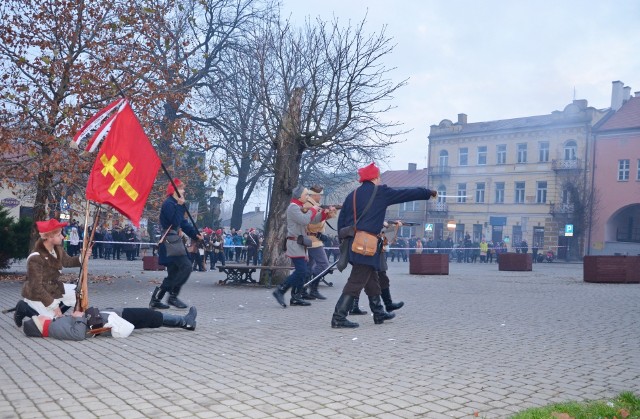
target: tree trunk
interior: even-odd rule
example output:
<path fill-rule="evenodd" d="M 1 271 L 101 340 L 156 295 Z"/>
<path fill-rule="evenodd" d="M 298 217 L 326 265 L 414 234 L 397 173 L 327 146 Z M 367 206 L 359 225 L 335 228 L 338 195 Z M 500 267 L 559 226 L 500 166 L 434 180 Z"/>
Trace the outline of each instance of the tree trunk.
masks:
<path fill-rule="evenodd" d="M 284 252 L 284 243 L 287 234 L 286 219 L 286 211 L 291 199 L 293 188 L 297 186 L 301 159 L 303 149 L 298 142 L 303 88 L 295 88 L 289 102 L 287 112 L 283 118 L 276 142 L 274 184 L 270 202 L 266 226 L 265 244 L 263 251 L 263 266 L 290 266 L 291 262 Z M 272 277 L 272 283 L 277 284 L 281 283 L 288 274 L 288 271 L 275 271 Z M 261 283 L 265 284 L 267 280 L 266 273 L 262 272 Z"/>

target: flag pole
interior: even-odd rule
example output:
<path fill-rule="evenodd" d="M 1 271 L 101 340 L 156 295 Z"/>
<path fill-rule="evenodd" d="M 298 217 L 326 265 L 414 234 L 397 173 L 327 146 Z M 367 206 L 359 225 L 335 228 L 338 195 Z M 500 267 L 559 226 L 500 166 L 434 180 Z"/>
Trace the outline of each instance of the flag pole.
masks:
<path fill-rule="evenodd" d="M 183 198 L 182 197 L 173 179 L 168 170 L 162 161 L 160 161 L 163 171 L 169 180 L 175 192 L 179 198 Z M 110 79 L 118 91 L 122 98 L 127 99 L 123 92 L 114 76 L 110 73 Z M 194 228 L 199 234 L 200 232 L 197 226 L 186 205 L 183 204 L 186 212 Z"/>

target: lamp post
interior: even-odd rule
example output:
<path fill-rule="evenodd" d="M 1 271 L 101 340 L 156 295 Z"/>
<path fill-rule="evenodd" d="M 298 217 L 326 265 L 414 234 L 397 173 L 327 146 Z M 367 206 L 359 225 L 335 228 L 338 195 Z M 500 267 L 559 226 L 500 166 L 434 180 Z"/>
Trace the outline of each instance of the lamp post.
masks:
<path fill-rule="evenodd" d="M 217 191 L 217 196 L 213 196 L 209 198 L 210 210 L 211 214 L 212 228 L 215 230 L 220 228 L 221 220 L 220 218 L 221 214 L 221 205 L 223 197 L 224 192 L 220 186 Z"/>

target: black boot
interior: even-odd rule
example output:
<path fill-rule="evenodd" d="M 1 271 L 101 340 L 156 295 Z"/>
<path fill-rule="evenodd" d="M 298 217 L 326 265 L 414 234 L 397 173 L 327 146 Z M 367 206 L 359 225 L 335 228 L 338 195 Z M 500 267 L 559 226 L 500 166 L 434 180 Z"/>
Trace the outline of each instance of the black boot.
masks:
<path fill-rule="evenodd" d="M 300 306 L 310 306 L 311 304 L 303 299 L 302 294 L 302 290 L 305 288 L 302 286 L 298 286 L 300 287 L 295 287 L 292 289 L 290 301 L 290 305 L 293 306 L 295 305 Z"/>
<path fill-rule="evenodd" d="M 376 296 L 369 296 L 369 304 L 371 309 L 373 313 L 374 321 L 375 324 L 382 324 L 385 320 L 389 320 L 394 318 L 396 314 L 385 312 L 381 302 L 380 294 Z"/>
<path fill-rule="evenodd" d="M 284 283 L 279 285 L 278 285 L 272 294 L 274 297 L 283 308 L 286 308 L 287 306 L 285 302 L 284 296 L 290 287 L 291 286 L 285 283 Z"/>
<path fill-rule="evenodd" d="M 316 299 L 322 300 L 326 300 L 326 297 L 319 293 L 318 289 L 318 285 L 321 279 L 317 279 L 310 284 L 310 295 Z"/>
<path fill-rule="evenodd" d="M 349 310 L 349 314 L 356 315 L 365 315 L 369 312 L 365 311 L 364 311 L 359 308 L 359 297 L 355 297 L 353 300 L 353 305 L 350 311 Z"/>
<path fill-rule="evenodd" d="M 24 317 L 31 317 L 38 314 L 38 312 L 27 304 L 24 300 L 20 300 L 16 305 L 14 313 L 14 321 L 17 327 L 22 327 Z"/>
<path fill-rule="evenodd" d="M 196 327 L 196 320 L 197 312 L 196 308 L 192 306 L 189 310 L 189 312 L 184 316 L 173 315 L 173 314 L 162 313 L 163 318 L 162 322 L 162 326 L 167 327 L 178 327 L 189 330 L 193 331 Z"/>
<path fill-rule="evenodd" d="M 59 307 L 60 309 L 62 314 L 64 314 L 72 307 L 70 307 L 66 305 L 61 302 L 59 303 Z"/>
<path fill-rule="evenodd" d="M 165 290 L 160 287 L 156 287 L 152 295 L 151 300 L 149 304 L 149 308 L 154 309 L 168 309 L 169 305 L 163 303 L 162 300 L 166 292 Z"/>
<path fill-rule="evenodd" d="M 183 309 L 188 307 L 185 303 L 178 299 L 178 293 L 174 292 L 170 292 L 170 296 L 168 299 L 168 304 L 180 309 Z"/>
<path fill-rule="evenodd" d="M 391 297 L 389 288 L 382 289 L 381 294 L 382 301 L 384 302 L 384 303 L 386 311 L 390 313 L 391 312 L 398 309 L 402 308 L 405 304 L 403 302 L 393 303 Z"/>
<path fill-rule="evenodd" d="M 308 293 L 307 287 L 303 286 L 301 289 L 300 294 L 302 299 L 307 300 L 314 300 L 316 299 L 309 291 Z"/>
<path fill-rule="evenodd" d="M 358 328 L 360 324 L 347 320 L 347 316 L 354 303 L 354 297 L 350 296 L 351 295 L 342 294 L 339 299 L 335 307 L 334 313 L 332 317 L 331 324 L 331 328 Z"/>

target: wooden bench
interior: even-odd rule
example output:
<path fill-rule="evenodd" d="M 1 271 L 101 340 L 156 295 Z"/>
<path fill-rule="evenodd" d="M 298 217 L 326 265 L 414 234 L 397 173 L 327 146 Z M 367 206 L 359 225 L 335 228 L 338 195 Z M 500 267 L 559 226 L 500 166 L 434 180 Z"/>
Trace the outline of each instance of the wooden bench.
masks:
<path fill-rule="evenodd" d="M 217 266 L 219 272 L 226 274 L 226 279 L 218 281 L 220 285 L 224 285 L 231 284 L 235 285 L 250 284 L 259 284 L 259 280 L 254 279 L 252 275 L 254 273 L 262 270 L 266 272 L 267 278 L 267 286 L 271 288 L 272 284 L 273 272 L 280 270 L 285 270 L 289 271 L 293 269 L 293 266 L 259 266 L 249 265 L 227 264 L 223 266 Z M 329 286 L 333 286 L 333 283 L 327 283 L 323 275 L 322 281 Z M 324 275 L 333 273 L 333 269 L 331 269 Z"/>

